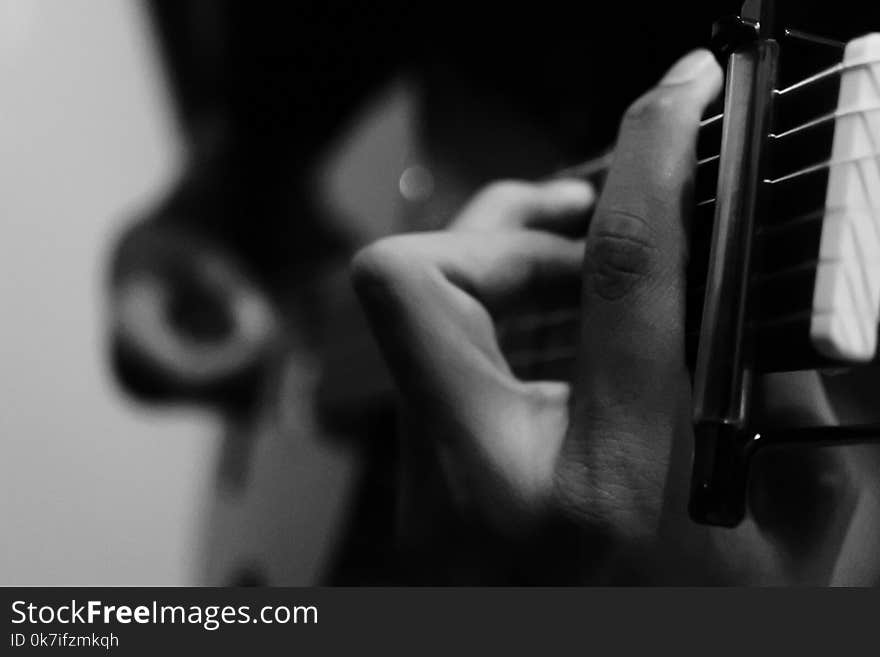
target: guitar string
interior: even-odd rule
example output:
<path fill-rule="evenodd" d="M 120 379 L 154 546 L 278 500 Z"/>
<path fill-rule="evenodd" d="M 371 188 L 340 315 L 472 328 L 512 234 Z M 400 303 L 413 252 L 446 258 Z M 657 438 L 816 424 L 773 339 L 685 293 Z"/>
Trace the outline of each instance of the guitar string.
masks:
<path fill-rule="evenodd" d="M 880 63 L 880 58 L 875 58 L 843 63 L 832 66 L 782 89 L 774 90 L 774 95 L 785 96 L 804 89 L 836 75 L 842 75 L 847 71 Z M 590 178 L 606 171 L 610 168 L 613 158 L 613 151 L 609 151 L 587 162 L 562 169 L 553 174 L 553 178 L 567 177 Z M 809 129 L 843 116 L 880 110 L 880 105 L 837 111 L 816 118 L 777 134 L 770 134 L 768 138 L 779 141 Z M 827 161 L 786 175 L 774 180 L 764 181 L 769 184 L 777 184 L 836 165 L 865 160 L 878 157 L 874 155 L 840 162 Z M 579 317 L 579 309 L 557 311 L 548 315 L 533 314 L 520 316 L 517 321 L 539 320 L 549 316 L 551 324 L 560 315 L 564 313 Z M 725 113 L 721 112 L 701 120 L 699 127 L 701 131 L 723 120 Z M 699 168 L 720 160 L 720 154 L 704 157 L 696 163 Z M 697 207 L 710 205 L 717 200 L 713 198 L 696 202 Z M 533 328 L 542 329 L 542 324 L 536 324 Z M 816 211 L 822 212 L 822 207 Z"/>
<path fill-rule="evenodd" d="M 576 343 L 572 345 L 555 346 L 549 349 L 523 349 L 505 354 L 510 367 L 532 367 L 573 360 L 577 356 Z M 865 59 L 865 60 L 838 64 L 783 89 L 773 91 L 776 96 L 784 96 L 818 83 L 835 75 L 842 75 L 845 71 L 880 63 L 880 59 Z M 774 185 L 797 179 L 804 176 L 837 166 L 878 159 L 880 151 L 872 142 L 873 152 L 869 155 L 841 160 L 829 160 L 812 165 L 774 179 L 764 179 L 765 184 Z M 790 137 L 807 130 L 848 115 L 864 115 L 871 111 L 880 110 L 880 104 L 867 107 L 836 111 L 822 116 L 780 133 L 768 135 L 770 139 L 777 141 Z M 533 321 L 532 329 L 546 330 L 580 320 L 580 308 L 558 310 L 545 315 L 524 316 L 517 319 L 517 326 L 524 328 L 520 321 Z M 722 119 L 723 114 L 711 117 L 700 124 L 701 128 Z M 720 159 L 720 155 L 700 159 L 698 166 L 711 163 Z M 714 198 L 698 202 L 698 206 L 714 204 Z M 820 208 L 815 213 L 820 213 L 824 210 Z"/>
<path fill-rule="evenodd" d="M 548 313 L 527 313 L 504 321 L 497 329 L 500 336 L 508 337 L 535 331 L 546 330 L 580 318 L 580 309 L 576 307 L 557 309 Z M 878 158 L 880 152 L 876 151 L 871 155 L 845 160 L 831 161 L 812 166 L 781 178 L 774 181 L 766 181 L 770 184 L 776 184 L 814 173 L 819 170 L 833 166 L 860 162 Z M 800 216 L 817 216 L 825 212 L 828 208 L 819 208 Z M 534 352 L 540 353 L 541 349 Z"/>
<path fill-rule="evenodd" d="M 880 63 L 880 59 L 867 59 L 844 63 L 839 63 L 780 90 L 774 90 L 774 94 L 781 96 L 803 89 L 835 75 L 841 75 L 848 70 Z M 771 134 L 768 138 L 778 141 L 795 135 L 803 131 L 820 125 L 831 120 L 853 114 L 863 114 L 880 108 L 880 106 L 872 106 L 863 108 L 844 110 L 827 114 L 794 127 L 778 134 Z M 592 160 L 586 164 L 565 169 L 558 173 L 554 177 L 570 176 L 588 178 L 608 170 L 613 158 L 613 152 L 609 151 L 597 160 Z M 701 130 L 723 119 L 723 112 L 700 121 Z M 697 164 L 698 167 L 710 164 L 720 159 L 720 154 L 702 158 Z M 697 202 L 697 208 L 713 203 L 716 199 L 706 199 Z"/>
<path fill-rule="evenodd" d="M 774 179 L 764 179 L 764 183 L 770 185 L 776 185 L 803 177 L 827 169 L 838 166 L 843 166 L 849 164 L 855 164 L 867 161 L 880 159 L 880 151 L 875 150 L 870 154 L 847 159 L 842 159 L 838 160 L 830 159 L 801 169 Z"/>
<path fill-rule="evenodd" d="M 576 307 L 570 308 L 561 308 L 548 313 L 528 313 L 506 320 L 498 329 L 499 336 L 507 337 L 530 331 L 548 330 L 566 321 L 571 321 L 580 317 L 580 309 Z M 873 154 L 847 160 L 829 161 L 803 169 L 775 180 L 765 181 L 769 184 L 777 184 L 791 180 L 834 166 L 842 165 L 877 159 L 880 152 L 875 150 Z M 801 216 L 817 216 L 825 212 L 828 208 L 818 208 Z M 713 198 L 703 203 L 714 202 Z M 540 354 L 540 349 L 535 351 Z"/>
<path fill-rule="evenodd" d="M 880 161 L 880 150 L 875 149 L 872 153 L 854 158 L 834 160 L 830 159 L 797 170 L 772 179 L 764 179 L 762 182 L 767 185 L 776 185 L 792 181 L 809 175 L 815 173 L 838 166 L 841 166 L 874 160 Z M 717 198 L 709 198 L 695 203 L 696 208 L 702 207 L 716 203 Z M 821 211 L 821 207 L 814 211 Z"/>
<path fill-rule="evenodd" d="M 841 76 L 847 71 L 880 63 L 880 58 L 873 58 L 842 63 L 832 66 L 782 89 L 774 90 L 774 95 L 785 96 L 809 87 L 835 75 Z M 564 177 L 574 177 L 589 178 L 600 173 L 607 171 L 613 158 L 613 149 L 604 153 L 597 158 L 584 163 L 567 167 L 553 174 L 553 178 Z M 843 116 L 871 111 L 880 109 L 880 105 L 841 111 L 827 114 L 790 129 L 778 134 L 770 134 L 769 139 L 780 140 L 792 136 L 802 131 Z M 724 113 L 722 112 L 702 120 L 699 125 L 700 131 L 724 119 Z M 720 153 L 700 160 L 699 165 L 707 164 L 719 159 Z"/>
<path fill-rule="evenodd" d="M 777 134 L 772 133 L 767 137 L 775 141 L 779 141 L 795 135 L 806 130 L 843 117 L 866 114 L 875 111 L 880 111 L 880 104 L 854 108 L 833 112 L 816 118 Z M 567 177 L 590 178 L 596 174 L 607 172 L 610 167 L 614 152 L 609 152 L 599 158 L 590 162 L 565 169 L 553 174 L 554 178 Z M 841 165 L 878 157 L 876 150 L 873 154 L 847 160 L 841 160 L 837 161 L 830 159 L 781 176 L 775 179 L 764 179 L 765 184 L 774 184 L 783 182 L 826 168 L 837 165 Z M 720 153 L 699 159 L 696 166 L 700 167 L 720 161 Z M 698 207 L 712 203 L 716 199 L 705 199 L 695 203 Z"/>
<path fill-rule="evenodd" d="M 532 347 L 514 348 L 501 345 L 500 348 L 509 366 L 514 367 L 529 367 L 543 365 L 548 365 L 565 360 L 573 360 L 577 357 L 578 341 L 578 336 L 576 332 L 578 325 L 573 320 L 580 320 L 579 312 L 572 320 L 569 332 L 564 335 L 565 340 L 556 340 L 550 348 L 536 348 Z M 768 319 L 751 324 L 753 330 L 760 331 L 762 327 L 771 327 L 785 321 L 792 322 L 809 317 L 811 309 L 789 312 L 784 317 Z"/>
<path fill-rule="evenodd" d="M 536 340 L 536 333 L 565 330 L 566 324 L 571 324 L 575 327 L 581 316 L 580 307 L 555 309 L 552 313 L 543 314 L 535 313 L 522 315 L 497 324 L 496 329 L 500 340 L 511 340 L 516 338 Z M 559 347 L 554 346 L 549 349 L 538 347 L 525 348 L 507 355 L 508 360 L 514 357 L 524 359 L 535 365 L 560 360 Z M 821 168 L 847 163 L 863 161 L 878 158 L 878 152 L 876 149 L 872 155 L 835 162 L 826 163 L 820 167 L 810 167 L 802 172 L 787 176 L 782 180 L 789 180 L 800 175 L 806 175 Z M 550 342 L 551 335 L 543 335 L 543 343 Z M 821 208 L 807 215 L 823 213 L 825 209 Z M 547 356 L 542 355 L 546 352 Z"/>
<path fill-rule="evenodd" d="M 880 58 L 868 58 L 834 65 L 787 87 L 780 90 L 774 90 L 774 95 L 783 96 L 809 87 L 835 75 L 842 75 L 847 71 L 880 63 Z M 779 142 L 805 131 L 822 125 L 833 120 L 853 115 L 865 115 L 869 112 L 880 110 L 880 104 L 850 108 L 829 113 L 805 122 L 781 132 L 768 135 L 769 139 Z M 609 152 L 602 156 L 599 161 L 592 161 L 583 166 L 580 172 L 576 166 L 562 171 L 587 177 L 606 171 L 610 166 L 613 154 Z M 774 184 L 797 178 L 838 164 L 844 164 L 849 161 L 834 162 L 830 159 L 773 180 L 764 180 L 768 184 Z M 700 130 L 723 119 L 723 112 L 700 121 Z M 697 164 L 698 168 L 720 160 L 720 153 L 700 159 Z M 713 204 L 717 199 L 710 198 L 697 201 L 696 206 L 701 207 Z M 873 156 L 867 156 L 862 159 L 869 159 L 877 155 L 876 150 Z"/>
<path fill-rule="evenodd" d="M 866 114 L 869 112 L 880 110 L 880 104 L 874 104 L 861 107 L 834 111 L 779 133 L 771 133 L 768 137 L 772 140 L 780 140 L 807 130 L 824 124 L 836 119 L 859 114 Z"/>
<path fill-rule="evenodd" d="M 606 172 L 611 167 L 613 160 L 613 148 L 594 158 L 592 158 L 586 162 L 567 167 L 553 173 L 551 177 L 556 178 L 570 177 L 579 178 L 590 178 L 601 173 Z M 724 115 L 722 112 L 701 121 L 699 127 L 701 131 L 723 119 Z M 703 166 L 721 158 L 719 153 L 702 159 L 698 162 L 698 166 Z"/>
<path fill-rule="evenodd" d="M 864 59 L 859 59 L 848 62 L 842 62 L 832 66 L 782 89 L 774 90 L 774 95 L 780 96 L 784 96 L 796 91 L 809 87 L 835 75 L 841 75 L 847 71 L 859 68 L 868 67 L 880 63 L 880 58 L 866 58 Z"/>
<path fill-rule="evenodd" d="M 571 306 L 556 310 L 546 315 L 536 314 L 525 316 L 519 316 L 509 319 L 503 319 L 505 330 L 499 332 L 499 337 L 506 339 L 529 336 L 531 331 L 540 330 L 561 332 L 574 327 L 578 324 L 582 316 L 580 306 Z M 797 312 L 803 313 L 810 312 L 812 308 L 804 308 Z M 758 325 L 764 324 L 773 320 L 759 320 Z M 798 267 L 793 267 L 790 271 L 796 271 Z M 811 265 L 814 263 L 805 263 L 805 265 Z M 776 274 L 771 274 L 769 280 Z"/>
<path fill-rule="evenodd" d="M 764 182 L 769 185 L 775 185 L 791 181 L 832 167 L 858 163 L 873 160 L 877 160 L 880 155 L 880 151 L 876 150 L 872 154 L 854 158 L 838 160 L 831 160 L 811 166 L 772 180 L 765 180 Z M 805 213 L 801 216 L 814 215 L 824 212 L 827 208 L 821 207 Z M 709 199 L 696 204 L 699 206 L 714 203 L 716 199 Z M 541 317 L 541 315 L 523 315 L 520 319 L 528 320 L 534 317 Z"/>

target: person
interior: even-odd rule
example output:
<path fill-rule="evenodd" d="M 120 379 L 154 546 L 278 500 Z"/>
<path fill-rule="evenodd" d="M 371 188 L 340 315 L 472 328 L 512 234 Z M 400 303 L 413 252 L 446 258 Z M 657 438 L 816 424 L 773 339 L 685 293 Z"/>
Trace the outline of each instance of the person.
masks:
<path fill-rule="evenodd" d="M 424 441 L 399 444 L 386 376 L 346 285 L 335 285 L 352 252 L 379 233 L 440 229 L 478 188 L 497 178 L 533 179 L 607 149 L 623 110 L 676 56 L 709 40 L 711 21 L 739 10 L 742 0 L 680 1 L 675 6 L 622 3 L 548 3 L 537 12 L 487 5 L 410 6 L 395 1 L 360 10 L 337 0 L 253 8 L 240 3 L 152 0 L 153 11 L 190 156 L 178 183 L 119 238 L 109 270 L 110 360 L 120 384 L 140 400 L 201 405 L 220 414 L 223 434 L 204 532 L 204 581 L 211 584 L 511 583 L 546 580 L 545 572 L 531 578 L 507 568 L 498 552 L 512 550 L 511 542 L 491 538 L 442 502 L 451 498 Z M 793 486 L 788 456 L 765 482 L 779 481 L 754 531 L 770 531 L 787 554 L 828 542 L 803 538 L 810 532 L 823 533 L 837 497 L 814 483 L 828 480 L 825 457 L 806 464 L 809 504 L 802 486 Z M 361 131 L 409 154 L 391 164 L 368 157 L 341 188 L 368 188 L 342 219 L 314 183 L 329 155 L 351 136 L 359 153 Z M 829 12 L 820 3 L 799 3 L 784 10 L 798 28 L 839 38 L 866 24 L 865 9 Z M 382 110 L 386 118 L 412 115 L 412 135 L 378 137 L 362 125 L 378 94 L 401 75 L 407 82 L 406 106 Z M 481 202 L 509 207 L 508 193 L 529 206 L 528 185 L 504 185 Z M 809 58 L 787 57 L 786 74 L 809 75 L 820 67 Z M 498 212 L 467 212 L 472 218 L 460 225 L 484 232 Z M 406 194 L 406 174 L 415 169 L 425 183 L 418 194 Z M 406 516 L 409 534 L 400 551 L 397 520 Z M 405 504 L 400 504 L 396 482 L 406 480 Z M 521 562 L 534 562 L 526 546 Z"/>
<path fill-rule="evenodd" d="M 722 73 L 710 51 L 696 50 L 677 62 L 657 86 L 629 106 L 622 122 L 610 170 L 600 196 L 586 181 L 566 179 L 532 183 L 511 181 L 494 183 L 476 196 L 445 231 L 388 237 L 358 252 L 352 263 L 352 280 L 398 388 L 411 442 L 435 445 L 457 498 L 511 541 L 547 542 L 541 556 L 571 583 L 786 583 L 827 580 L 834 564 L 827 557 L 835 523 L 829 521 L 811 541 L 822 549 L 787 550 L 784 535 L 751 519 L 735 531 L 703 527 L 690 521 L 686 513 L 691 431 L 690 381 L 685 356 L 685 269 L 688 258 L 688 210 L 692 205 L 699 119 L 721 89 Z M 581 321 L 573 383 L 519 380 L 500 349 L 494 322 L 512 312 L 546 300 L 579 304 Z"/>
<path fill-rule="evenodd" d="M 348 259 L 366 240 L 392 232 L 438 229 L 476 189 L 497 177 L 534 177 L 606 149 L 623 108 L 677 55 L 708 40 L 712 19 L 735 10 L 740 0 L 710 3 L 682 0 L 673 11 L 659 5 L 553 2 L 529 13 L 489 4 L 411 5 L 394 0 L 362 9 L 337 0 L 252 7 L 243 3 L 154 0 L 148 3 L 188 154 L 179 180 L 119 234 L 108 263 L 108 361 L 122 389 L 148 404 L 196 405 L 218 417 L 220 446 L 209 491 L 199 558 L 200 581 L 212 584 L 512 583 L 486 538 L 475 536 L 450 513 L 449 523 L 464 542 L 458 551 L 449 542 L 402 555 L 398 549 L 396 481 L 410 469 L 401 462 L 389 385 L 345 276 Z M 335 153 L 341 145 L 362 153 L 376 111 L 393 125 L 403 116 L 411 126 L 373 137 L 366 167 L 337 162 Z M 323 191 L 327 163 L 347 171 L 344 185 Z M 407 194 L 404 183 L 411 170 L 427 181 L 418 195 Z M 337 188 L 369 190 L 338 209 Z M 382 98 L 404 84 L 390 109 Z M 479 548 L 488 558 L 471 559 Z"/>

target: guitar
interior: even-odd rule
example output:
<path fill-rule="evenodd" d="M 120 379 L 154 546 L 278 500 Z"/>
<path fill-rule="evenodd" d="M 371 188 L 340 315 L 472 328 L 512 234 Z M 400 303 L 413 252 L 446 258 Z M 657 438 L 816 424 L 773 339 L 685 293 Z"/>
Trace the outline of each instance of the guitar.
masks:
<path fill-rule="evenodd" d="M 877 158 L 858 149 L 879 136 L 870 100 L 879 106 L 872 37 L 845 43 L 863 30 L 825 20 L 817 25 L 809 9 L 794 4 L 749 1 L 737 19 L 719 23 L 715 43 L 728 61 L 728 80 L 723 109 L 705 120 L 700 146 L 689 297 L 689 351 L 694 372 L 696 443 L 691 511 L 698 521 L 732 526 L 745 515 L 748 465 L 759 448 L 775 444 L 858 441 L 878 434 L 863 411 L 851 412 L 857 426 L 843 427 L 830 411 L 823 414 L 830 427 L 763 423 L 779 403 L 772 392 L 795 386 L 815 404 L 829 404 L 817 368 L 857 368 L 872 360 L 875 349 L 878 305 L 868 292 L 859 303 L 839 294 L 854 272 L 863 272 L 870 290 L 872 258 L 841 238 L 843 232 L 874 228 L 876 204 L 862 198 L 877 186 L 856 184 Z M 362 459 L 362 444 L 316 439 L 320 426 L 387 437 L 393 428 L 393 388 L 355 306 L 345 293 L 336 293 L 340 308 L 325 308 L 317 343 L 302 338 L 294 376 L 278 377 L 268 386 L 295 404 L 301 442 L 294 450 L 264 413 L 228 441 L 224 461 L 230 470 L 249 469 L 254 481 L 244 496 L 218 491 L 206 537 L 211 583 L 309 582 L 326 573 L 328 553 L 340 538 L 339 514 L 363 492 L 352 483 L 366 473 L 372 487 L 384 490 L 374 507 L 355 509 L 360 516 L 389 523 L 395 477 L 394 448 L 379 450 L 380 458 Z M 523 378 L 568 377 L 578 314 L 572 309 L 548 308 L 546 314 L 515 319 L 498 328 L 512 366 Z M 356 520 L 347 540 L 352 550 L 371 549 L 377 562 L 396 553 L 383 542 L 394 532 L 388 527 L 351 539 L 368 524 Z M 319 514 L 298 514 L 300 521 L 284 522 L 287 505 L 309 507 L 304 495 L 331 500 Z M 613 153 L 563 173 L 600 181 Z M 330 581 L 389 581 L 350 564 L 346 574 Z M 315 537 L 296 570 L 296 547 L 304 533 Z M 854 138 L 852 124 L 863 121 L 869 128 Z M 344 290 L 344 282 L 331 275 L 327 285 Z M 270 577 L 260 576 L 260 563 L 269 560 Z M 464 194 L 457 189 L 448 195 L 460 202 Z"/>
<path fill-rule="evenodd" d="M 688 342 L 694 385 L 696 442 L 691 513 L 698 522 L 734 527 L 745 517 L 748 462 L 758 448 L 795 443 L 842 444 L 874 439 L 880 435 L 880 425 L 860 417 L 856 425 L 789 426 L 768 421 L 766 409 L 774 400 L 760 397 L 768 378 L 788 373 L 860 368 L 876 360 L 880 286 L 880 35 L 872 34 L 850 40 L 839 30 L 832 39 L 785 26 L 802 17 L 793 3 L 746 2 L 741 15 L 715 24 L 715 47 L 728 58 L 724 109 L 702 121 L 688 299 Z M 576 309 L 551 309 L 546 314 L 512 319 L 498 329 L 513 370 L 524 379 L 569 378 L 578 317 Z M 563 171 L 556 175 L 586 177 L 599 184 L 614 154 L 610 152 L 593 161 Z"/>

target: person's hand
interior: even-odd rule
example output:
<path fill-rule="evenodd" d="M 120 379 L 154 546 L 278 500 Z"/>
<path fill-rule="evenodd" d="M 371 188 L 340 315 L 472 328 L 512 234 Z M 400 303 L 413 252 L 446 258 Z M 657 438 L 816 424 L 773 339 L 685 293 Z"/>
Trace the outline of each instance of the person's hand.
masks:
<path fill-rule="evenodd" d="M 753 523 L 722 536 L 692 524 L 685 513 L 691 443 L 690 387 L 684 352 L 685 267 L 687 260 L 687 210 L 691 206 L 696 140 L 700 118 L 721 87 L 721 72 L 708 51 L 698 51 L 681 60 L 658 86 L 633 104 L 623 119 L 612 168 L 583 240 L 585 221 L 595 197 L 588 184 L 569 179 L 541 184 L 505 183 L 494 185 L 469 204 L 447 232 L 391 237 L 363 250 L 353 261 L 353 279 L 400 391 L 413 439 L 435 443 L 459 494 L 506 532 L 539 530 L 547 520 L 563 516 L 573 523 L 586 548 L 577 573 L 591 581 L 631 576 L 641 579 L 762 581 L 780 571 L 778 550 L 762 541 Z M 513 374 L 499 346 L 495 322 L 537 304 L 581 305 L 581 326 L 574 383 L 521 381 Z"/>

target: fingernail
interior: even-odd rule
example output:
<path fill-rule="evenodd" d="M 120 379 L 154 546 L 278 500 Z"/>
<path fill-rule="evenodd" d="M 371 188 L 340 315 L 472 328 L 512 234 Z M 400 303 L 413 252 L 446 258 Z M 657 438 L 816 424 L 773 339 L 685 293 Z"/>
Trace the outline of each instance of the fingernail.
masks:
<path fill-rule="evenodd" d="M 669 70 L 661 81 L 661 85 L 675 85 L 689 82 L 697 78 L 708 66 L 714 62 L 714 57 L 710 51 L 703 49 L 699 49 L 692 52 L 682 58 Z"/>

